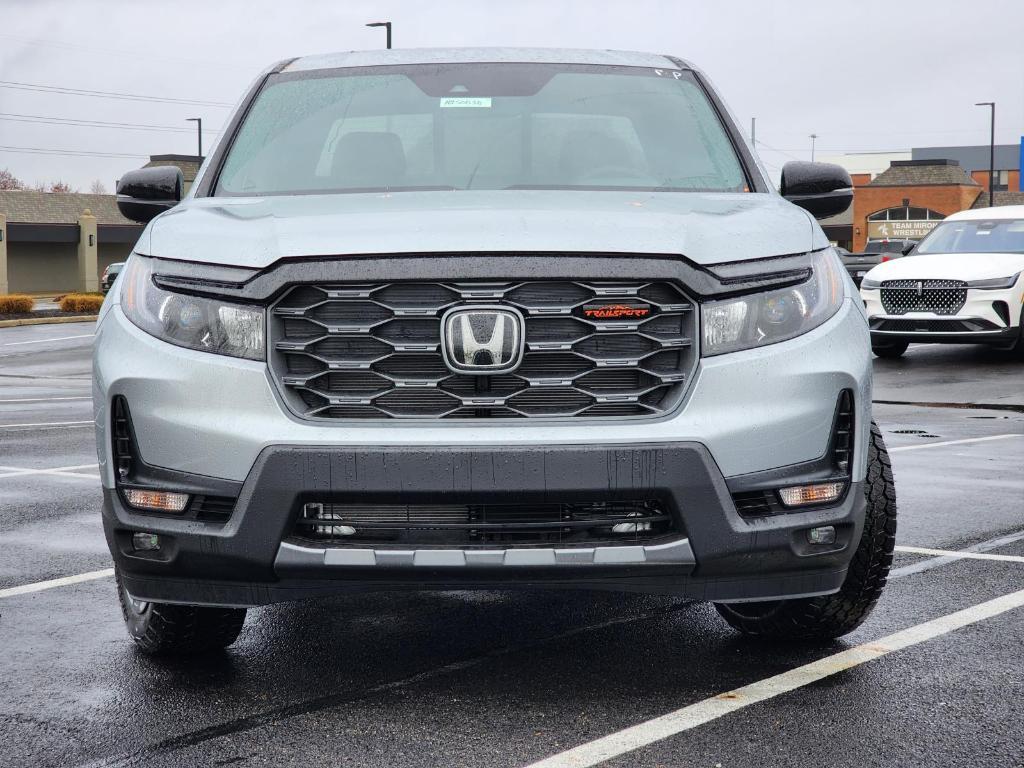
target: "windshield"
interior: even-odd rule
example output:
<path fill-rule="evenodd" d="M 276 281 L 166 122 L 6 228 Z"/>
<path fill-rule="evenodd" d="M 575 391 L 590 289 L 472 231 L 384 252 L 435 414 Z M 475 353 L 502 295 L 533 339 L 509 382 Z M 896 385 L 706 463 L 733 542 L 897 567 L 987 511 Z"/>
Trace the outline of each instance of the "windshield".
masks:
<path fill-rule="evenodd" d="M 699 84 L 688 71 L 613 66 L 477 63 L 323 70 L 272 75 L 252 105 L 225 158 L 215 195 L 259 195 L 425 189 L 647 189 L 677 191 L 747 191 L 747 180 L 726 131 Z"/>
<path fill-rule="evenodd" d="M 947 221 L 939 224 L 917 248 L 914 255 L 942 253 L 1024 253 L 1024 219 L 1003 219 L 1001 220 L 971 220 Z"/>

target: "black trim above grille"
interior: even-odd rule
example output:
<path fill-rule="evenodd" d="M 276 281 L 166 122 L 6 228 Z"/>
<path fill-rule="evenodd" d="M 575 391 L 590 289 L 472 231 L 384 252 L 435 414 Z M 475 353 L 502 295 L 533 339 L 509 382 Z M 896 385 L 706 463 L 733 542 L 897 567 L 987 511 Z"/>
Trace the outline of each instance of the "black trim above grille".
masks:
<path fill-rule="evenodd" d="M 531 280 L 492 282 L 395 281 L 372 283 L 308 284 L 293 286 L 269 310 L 270 366 L 288 404 L 300 417 L 312 419 L 465 419 L 659 416 L 676 406 L 697 362 L 695 305 L 674 282 L 638 280 Z M 452 309 L 478 305 L 509 306 L 524 316 L 525 355 L 514 371 L 488 376 L 452 372 L 445 363 L 441 349 L 441 316 Z"/>

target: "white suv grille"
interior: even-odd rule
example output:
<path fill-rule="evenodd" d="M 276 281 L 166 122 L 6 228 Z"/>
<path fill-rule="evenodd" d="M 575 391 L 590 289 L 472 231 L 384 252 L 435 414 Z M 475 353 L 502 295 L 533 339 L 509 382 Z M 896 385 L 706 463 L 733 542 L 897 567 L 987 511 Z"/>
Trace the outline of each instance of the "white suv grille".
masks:
<path fill-rule="evenodd" d="M 967 293 L 966 282 L 954 280 L 932 280 L 893 280 L 883 281 L 881 285 L 881 302 L 887 314 L 901 315 L 910 312 L 928 312 L 941 315 L 956 315 L 965 304 Z"/>

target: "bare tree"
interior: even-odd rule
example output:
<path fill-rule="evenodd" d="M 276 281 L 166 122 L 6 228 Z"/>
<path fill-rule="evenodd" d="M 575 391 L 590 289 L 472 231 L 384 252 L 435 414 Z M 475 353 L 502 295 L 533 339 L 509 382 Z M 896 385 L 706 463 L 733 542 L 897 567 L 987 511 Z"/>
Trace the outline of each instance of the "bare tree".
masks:
<path fill-rule="evenodd" d="M 90 192 L 93 194 L 105 195 L 109 193 L 106 186 L 100 179 L 95 179 L 92 183 L 90 187 Z"/>
<path fill-rule="evenodd" d="M 24 190 L 26 185 L 19 179 L 12 174 L 7 168 L 3 169 L 0 169 L 0 190 Z"/>
<path fill-rule="evenodd" d="M 55 181 L 50 186 L 49 191 L 59 193 L 70 193 L 76 191 L 68 183 L 61 181 Z"/>

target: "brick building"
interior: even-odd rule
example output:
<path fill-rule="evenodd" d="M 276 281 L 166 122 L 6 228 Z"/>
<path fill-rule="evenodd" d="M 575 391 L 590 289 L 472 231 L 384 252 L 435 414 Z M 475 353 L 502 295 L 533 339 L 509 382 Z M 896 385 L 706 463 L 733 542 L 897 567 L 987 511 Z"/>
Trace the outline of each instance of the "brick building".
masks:
<path fill-rule="evenodd" d="M 888 169 L 865 184 L 863 179 L 855 179 L 854 202 L 852 208 L 852 242 L 854 251 L 862 251 L 868 240 L 891 239 L 921 239 L 940 220 L 953 213 L 971 208 L 982 193 L 984 187 L 965 173 L 956 160 L 942 159 L 892 161 Z"/>
<path fill-rule="evenodd" d="M 108 264 L 126 259 L 144 227 L 124 218 L 117 208 L 115 195 L 41 192 L 32 190 L 2 190 L 0 194 L 0 293 L 58 294 L 74 290 L 98 291 L 99 276 Z M 182 169 L 187 190 L 197 174 L 202 158 L 190 155 L 153 155 L 146 167 L 175 165 Z"/>
<path fill-rule="evenodd" d="M 821 222 L 826 235 L 834 243 L 854 251 L 862 251 L 869 240 L 921 240 L 942 218 L 964 209 L 988 207 L 989 203 L 988 186 L 991 148 L 987 145 L 918 148 L 897 152 L 861 152 L 823 158 L 827 162 L 838 163 L 850 172 L 854 187 L 854 202 L 849 211 Z M 1024 156 L 1024 137 L 1020 145 L 998 145 L 994 147 L 993 205 L 1024 205 L 1024 191 L 1021 187 L 1021 167 Z"/>

